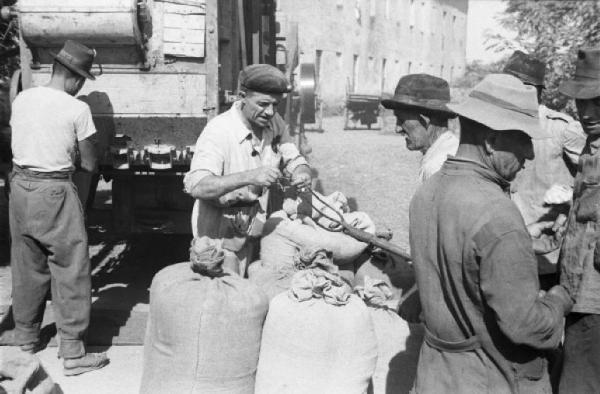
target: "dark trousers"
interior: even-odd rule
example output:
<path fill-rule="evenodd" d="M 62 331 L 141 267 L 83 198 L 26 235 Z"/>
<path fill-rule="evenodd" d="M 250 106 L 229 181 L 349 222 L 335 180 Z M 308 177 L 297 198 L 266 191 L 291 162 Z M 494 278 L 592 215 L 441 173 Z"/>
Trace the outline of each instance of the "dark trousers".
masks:
<path fill-rule="evenodd" d="M 83 340 L 89 324 L 91 304 L 91 276 L 87 237 L 81 204 L 75 187 L 68 177 L 64 179 L 53 179 L 16 169 L 11 175 L 11 188 L 9 206 L 10 229 L 12 238 L 11 255 L 13 310 L 16 328 L 16 338 L 20 345 L 38 341 L 45 307 L 45 299 L 50 289 L 57 328 L 60 338 L 59 357 L 76 358 L 85 355 Z"/>
<path fill-rule="evenodd" d="M 565 335 L 563 368 L 560 381 L 559 392 L 560 394 L 600 393 L 600 315 L 596 314 L 585 314 L 573 313 L 567 316 Z"/>

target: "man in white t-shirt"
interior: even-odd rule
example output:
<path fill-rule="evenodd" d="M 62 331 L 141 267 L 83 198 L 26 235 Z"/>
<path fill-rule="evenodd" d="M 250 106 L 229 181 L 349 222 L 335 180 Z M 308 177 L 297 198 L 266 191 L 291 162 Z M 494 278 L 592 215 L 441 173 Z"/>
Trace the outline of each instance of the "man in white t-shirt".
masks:
<path fill-rule="evenodd" d="M 75 375 L 101 368 L 109 362 L 104 353 L 86 353 L 84 339 L 89 324 L 91 305 L 91 274 L 86 231 L 81 203 L 71 177 L 76 168 L 90 172 L 96 169 L 95 143 L 94 138 L 96 131 L 88 105 L 74 97 L 87 79 L 94 79 L 90 71 L 96 52 L 70 39 L 55 57 L 51 81 L 45 86 L 35 87 L 21 92 L 13 102 L 11 123 L 12 133 L 13 170 L 10 177 L 10 197 L 9 216 L 12 241 L 11 250 L 12 288 L 16 339 L 22 350 L 33 353 L 40 349 L 40 331 L 47 292 L 51 289 L 55 320 L 60 337 L 59 356 L 64 359 L 64 375 Z"/>

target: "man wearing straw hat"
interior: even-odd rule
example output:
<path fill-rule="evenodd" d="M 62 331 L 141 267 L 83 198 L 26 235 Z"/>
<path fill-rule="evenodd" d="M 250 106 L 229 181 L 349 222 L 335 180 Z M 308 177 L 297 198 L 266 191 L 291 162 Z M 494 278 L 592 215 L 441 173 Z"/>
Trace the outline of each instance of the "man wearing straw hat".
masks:
<path fill-rule="evenodd" d="M 506 393 L 534 393 L 551 392 L 544 350 L 556 348 L 561 340 L 563 316 L 571 309 L 572 301 L 568 292 L 563 286 L 555 286 L 546 293 L 540 292 L 537 264 L 529 234 L 518 209 L 508 196 L 509 183 L 533 156 L 532 139 L 547 137 L 538 126 L 536 88 L 522 84 L 516 77 L 504 74 L 490 74 L 474 88 L 463 104 L 447 106 L 460 116 L 461 128 L 460 144 L 456 156 L 448 159 L 440 171 L 419 188 L 410 204 L 410 243 L 423 312 L 426 332 L 420 355 L 414 389 L 415 393 L 462 393 L 483 392 Z"/>
<path fill-rule="evenodd" d="M 559 87 L 560 92 L 575 99 L 578 115 L 584 131 L 588 137 L 580 159 L 574 187 L 572 207 L 569 215 L 567 228 L 559 259 L 560 275 L 560 283 L 569 289 L 575 300 L 573 310 L 566 320 L 563 369 L 559 389 L 561 393 L 600 393 L 600 148 L 600 48 L 579 49 L 574 79 L 563 82 Z"/>
<path fill-rule="evenodd" d="M 443 79 L 427 74 L 411 74 L 401 78 L 396 87 L 394 97 L 382 100 L 382 105 L 386 108 L 393 109 L 397 120 L 397 125 L 405 136 L 407 148 L 412 151 L 421 151 L 423 155 L 419 172 L 419 177 L 423 182 L 440 169 L 448 155 L 454 155 L 458 146 L 458 139 L 455 133 L 448 129 L 448 120 L 457 116 L 445 106 L 450 100 L 450 91 L 448 83 Z"/>
<path fill-rule="evenodd" d="M 82 87 L 86 79 L 95 79 L 90 72 L 96 52 L 69 39 L 54 59 L 52 77 L 47 85 L 24 90 L 13 101 L 11 122 L 12 132 L 13 169 L 10 177 L 10 197 L 9 214 L 12 243 L 11 248 L 12 289 L 16 339 L 22 350 L 33 353 L 40 349 L 40 332 L 47 293 L 51 289 L 53 309 L 60 340 L 58 353 L 64 360 L 64 375 L 75 375 L 101 368 L 109 362 L 104 353 L 86 353 L 84 338 L 89 325 L 91 305 L 91 272 L 86 231 L 81 203 L 71 178 L 76 167 L 88 172 L 95 171 L 96 163 L 94 138 L 96 131 L 88 105 L 74 97 Z"/>

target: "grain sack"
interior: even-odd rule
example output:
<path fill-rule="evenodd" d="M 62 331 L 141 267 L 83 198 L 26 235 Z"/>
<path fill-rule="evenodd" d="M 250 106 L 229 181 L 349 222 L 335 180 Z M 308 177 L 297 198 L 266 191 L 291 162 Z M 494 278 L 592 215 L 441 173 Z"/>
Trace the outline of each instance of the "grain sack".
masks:
<path fill-rule="evenodd" d="M 366 275 L 364 279 L 364 286 L 357 286 L 354 291 L 365 303 L 369 309 L 373 323 L 378 346 L 378 354 L 376 367 L 372 379 L 372 394 L 383 394 L 400 392 L 404 371 L 394 368 L 399 365 L 393 362 L 394 358 L 406 349 L 406 343 L 410 333 L 408 323 L 399 317 L 396 311 L 398 304 L 398 300 L 393 298 L 393 293 L 388 284 L 379 279 L 372 279 Z"/>
<path fill-rule="evenodd" d="M 222 269 L 224 255 L 222 249 L 206 238 L 194 238 L 190 252 L 190 263 L 175 264 L 162 270 L 154 277 L 150 291 L 150 311 L 144 348 L 144 365 L 140 393 L 146 394 L 159 393 L 253 393 L 262 328 L 268 306 L 266 296 L 253 284 L 237 275 Z"/>
<path fill-rule="evenodd" d="M 258 286 L 268 298 L 269 301 L 279 294 L 287 291 L 290 287 L 292 277 L 297 271 L 294 266 L 288 266 L 274 265 L 264 262 L 261 260 L 257 260 L 250 265 L 248 269 L 248 277 L 250 281 Z"/>
<path fill-rule="evenodd" d="M 339 276 L 337 268 L 323 250 L 313 252 L 312 264 L 294 275 L 290 290 L 277 296 L 272 300 L 263 331 L 256 383 L 256 394 L 306 393 L 349 394 L 361 394 L 366 392 L 375 367 L 377 352 L 377 343 L 368 309 L 359 297 L 352 294 L 349 286 Z"/>

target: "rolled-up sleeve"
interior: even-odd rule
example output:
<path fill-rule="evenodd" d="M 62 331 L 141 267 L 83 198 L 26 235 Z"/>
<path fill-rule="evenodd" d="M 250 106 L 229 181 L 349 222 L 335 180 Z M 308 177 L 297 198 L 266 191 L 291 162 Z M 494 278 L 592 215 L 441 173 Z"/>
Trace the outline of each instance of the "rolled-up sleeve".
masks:
<path fill-rule="evenodd" d="M 510 218 L 511 214 L 503 217 L 498 216 L 483 225 L 474 238 L 478 255 L 480 259 L 480 285 L 485 302 L 492 310 L 500 330 L 514 343 L 527 345 L 540 349 L 550 349 L 558 346 L 562 333 L 563 308 L 559 299 L 549 295 L 540 298 L 537 265 L 531 244 L 531 240 L 525 228 L 518 228 Z"/>
<path fill-rule="evenodd" d="M 219 176 L 223 176 L 227 142 L 223 133 L 219 133 L 218 128 L 212 128 L 206 127 L 196 142 L 194 155 L 190 167 L 190 171 L 184 176 L 184 190 L 189 193 L 193 188 L 201 179 L 210 174 Z"/>
<path fill-rule="evenodd" d="M 274 135 L 279 137 L 280 144 L 279 148 L 285 168 L 290 174 L 293 173 L 296 168 L 301 165 L 309 165 L 305 158 L 301 155 L 290 134 L 288 126 L 280 115 L 276 114 L 272 120 L 272 126 L 274 133 Z"/>

